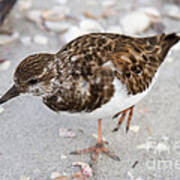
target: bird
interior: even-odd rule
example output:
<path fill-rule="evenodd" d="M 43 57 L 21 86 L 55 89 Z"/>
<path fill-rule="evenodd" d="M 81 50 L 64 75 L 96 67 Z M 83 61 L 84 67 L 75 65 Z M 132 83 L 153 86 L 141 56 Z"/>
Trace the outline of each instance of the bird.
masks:
<path fill-rule="evenodd" d="M 63 46 L 57 53 L 51 54 L 47 53 L 33 54 L 22 60 L 17 67 L 14 74 L 14 83 L 10 89 L 0 98 L 0 105 L 11 99 L 23 94 L 30 94 L 42 97 L 43 103 L 52 110 L 56 112 L 66 112 L 69 114 L 80 113 L 93 113 L 99 115 L 110 112 L 114 115 L 113 118 L 120 118 L 116 128 L 112 131 L 118 131 L 123 121 L 127 118 L 126 130 L 128 133 L 135 105 L 146 96 L 156 81 L 161 67 L 168 52 L 180 39 L 180 35 L 177 33 L 162 34 L 143 37 L 134 37 L 120 34 L 108 33 L 90 33 L 78 37 Z M 119 161 L 120 159 L 116 154 L 112 152 L 104 145 L 108 142 L 102 141 L 102 119 L 98 117 L 98 137 L 97 142 L 94 146 L 84 149 L 71 152 L 71 154 L 75 154 L 92 153 L 91 159 L 95 163 L 100 153 L 104 153 L 113 159 Z"/>

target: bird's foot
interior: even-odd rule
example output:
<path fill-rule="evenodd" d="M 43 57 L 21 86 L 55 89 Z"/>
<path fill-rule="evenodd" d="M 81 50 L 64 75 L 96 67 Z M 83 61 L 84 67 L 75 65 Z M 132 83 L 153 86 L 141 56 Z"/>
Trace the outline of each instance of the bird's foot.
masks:
<path fill-rule="evenodd" d="M 97 159 L 99 154 L 102 153 L 106 154 L 108 156 L 114 160 L 118 161 L 121 159 L 112 152 L 107 149 L 104 145 L 108 143 L 107 142 L 102 140 L 101 131 L 101 120 L 98 120 L 98 139 L 96 145 L 85 149 L 74 151 L 69 154 L 78 155 L 80 155 L 86 153 L 91 153 L 91 155 L 92 165 Z"/>
<path fill-rule="evenodd" d="M 121 115 L 121 117 L 118 123 L 116 128 L 113 129 L 113 132 L 118 131 L 122 123 L 127 115 L 127 114 L 129 111 L 128 118 L 126 126 L 126 132 L 130 131 L 129 130 L 131 119 L 132 119 L 133 111 L 134 106 L 133 106 L 129 108 L 128 108 L 123 111 L 119 112 L 113 116 L 113 119 L 116 118 Z"/>
<path fill-rule="evenodd" d="M 93 163 L 97 160 L 99 153 L 103 153 L 107 155 L 114 160 L 118 161 L 121 159 L 112 152 L 107 149 L 104 145 L 106 143 L 102 142 L 100 143 L 98 143 L 94 146 L 90 147 L 86 149 L 79 150 L 71 152 L 70 154 L 76 155 L 80 155 L 86 153 L 91 153 L 91 159 Z"/>

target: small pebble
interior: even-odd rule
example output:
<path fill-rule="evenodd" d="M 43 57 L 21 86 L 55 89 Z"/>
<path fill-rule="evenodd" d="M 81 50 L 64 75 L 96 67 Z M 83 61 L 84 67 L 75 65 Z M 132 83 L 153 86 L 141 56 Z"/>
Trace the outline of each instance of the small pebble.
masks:
<path fill-rule="evenodd" d="M 102 26 L 97 22 L 93 20 L 84 20 L 80 22 L 80 27 L 81 31 L 85 33 L 94 32 L 103 32 L 104 30 Z"/>
<path fill-rule="evenodd" d="M 114 0 L 106 0 L 102 2 L 102 6 L 106 7 L 104 8 L 109 8 L 114 6 L 116 3 L 116 1 Z"/>
<path fill-rule="evenodd" d="M 61 155 L 61 159 L 67 159 L 67 156 L 63 155 Z"/>
<path fill-rule="evenodd" d="M 75 166 L 79 166 L 81 168 L 81 172 L 84 176 L 88 178 L 88 177 L 92 177 L 93 175 L 93 171 L 91 167 L 90 168 L 89 164 L 82 162 L 73 162 L 73 164 L 71 165 Z"/>
<path fill-rule="evenodd" d="M 140 127 L 136 125 L 131 125 L 130 127 L 130 131 L 137 133 L 139 131 Z"/>
<path fill-rule="evenodd" d="M 64 14 L 61 13 L 57 10 L 52 10 L 54 9 L 50 10 L 46 10 L 42 11 L 42 18 L 47 21 L 60 21 L 64 19 L 65 18 Z"/>
<path fill-rule="evenodd" d="M 5 70 L 9 69 L 10 65 L 11 65 L 11 61 L 4 61 L 4 62 L 0 64 L 0 69 L 1 71 L 5 71 Z"/>
<path fill-rule="evenodd" d="M 20 180 L 30 180 L 30 177 L 22 176 L 21 175 Z"/>
<path fill-rule="evenodd" d="M 50 179 L 54 179 L 62 175 L 58 172 L 52 172 L 50 176 Z"/>
<path fill-rule="evenodd" d="M 61 33 L 67 31 L 70 27 L 71 25 L 69 23 L 65 22 L 59 22 L 45 21 L 45 25 L 49 30 L 54 32 Z"/>
<path fill-rule="evenodd" d="M 21 11 L 27 10 L 31 8 L 32 6 L 32 0 L 22 0 L 18 2 L 19 8 Z"/>
<path fill-rule="evenodd" d="M 66 6 L 54 6 L 53 8 L 43 11 L 42 12 L 42 16 L 44 19 L 45 20 L 60 21 L 71 12 L 69 8 Z"/>
<path fill-rule="evenodd" d="M 178 6 L 171 4 L 166 4 L 164 8 L 164 10 L 169 17 L 179 20 L 180 18 L 180 8 Z"/>
<path fill-rule="evenodd" d="M 62 137 L 68 138 L 72 138 L 76 136 L 75 132 L 71 131 L 73 130 L 71 129 L 60 128 L 59 131 L 59 136 Z"/>
<path fill-rule="evenodd" d="M 137 10 L 143 12 L 149 16 L 153 17 L 157 19 L 157 18 L 161 18 L 161 14 L 158 9 L 157 9 L 153 7 L 144 7 Z"/>
<path fill-rule="evenodd" d="M 65 4 L 67 3 L 67 0 L 56 0 L 56 2 L 57 2 L 64 5 Z"/>
<path fill-rule="evenodd" d="M 21 41 L 23 45 L 27 46 L 31 45 L 32 41 L 32 38 L 29 36 L 23 36 L 25 37 L 21 37 L 20 40 Z"/>
<path fill-rule="evenodd" d="M 0 45 L 4 45 L 9 44 L 18 39 L 19 38 L 19 34 L 20 33 L 16 32 L 11 35 L 6 35 L 4 34 L 0 35 Z"/>
<path fill-rule="evenodd" d="M 136 180 L 145 180 L 141 177 L 137 177 L 139 178 L 136 178 Z"/>
<path fill-rule="evenodd" d="M 1 115 L 4 111 L 4 108 L 2 107 L 0 107 L 0 113 Z"/>
<path fill-rule="evenodd" d="M 41 10 L 30 10 L 32 11 L 28 11 L 25 16 L 27 19 L 37 24 L 41 24 L 42 22 L 41 14 Z"/>
<path fill-rule="evenodd" d="M 123 30 L 123 32 L 129 35 L 133 35 L 142 33 L 143 32 L 149 28 L 151 24 L 151 18 L 149 17 L 144 13 L 139 11 L 134 11 L 136 12 L 133 12 L 129 14 L 122 18 L 120 22 L 122 26 Z"/>
<path fill-rule="evenodd" d="M 165 59 L 166 64 L 167 63 L 172 63 L 174 59 L 175 58 L 173 58 L 169 56 Z"/>
<path fill-rule="evenodd" d="M 35 43 L 42 45 L 47 45 L 48 41 L 48 39 L 44 36 L 40 35 L 36 35 L 33 39 Z"/>
<path fill-rule="evenodd" d="M 54 179 L 52 180 L 69 180 L 71 179 L 67 176 L 60 176 Z"/>

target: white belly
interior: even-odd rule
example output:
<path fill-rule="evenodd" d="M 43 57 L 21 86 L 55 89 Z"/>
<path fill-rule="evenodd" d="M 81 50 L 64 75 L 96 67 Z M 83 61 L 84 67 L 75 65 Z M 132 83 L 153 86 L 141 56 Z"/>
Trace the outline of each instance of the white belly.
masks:
<path fill-rule="evenodd" d="M 99 115 L 106 112 L 111 112 L 112 114 L 113 115 L 130 107 L 137 104 L 143 97 L 145 97 L 150 90 L 154 84 L 157 78 L 158 74 L 159 73 L 156 73 L 148 89 L 147 88 L 144 92 L 136 94 L 137 95 L 128 95 L 127 89 L 125 85 L 121 83 L 121 81 L 116 78 L 115 79 L 113 83 L 114 83 L 115 91 L 114 95 L 109 102 L 105 104 L 100 108 L 99 108 L 91 113 Z"/>
<path fill-rule="evenodd" d="M 115 92 L 114 95 L 109 102 L 105 104 L 99 108 L 95 110 L 90 113 L 80 112 L 82 113 L 73 113 L 61 112 L 59 113 L 64 114 L 72 116 L 79 116 L 81 117 L 82 115 L 87 116 L 92 116 L 100 118 L 102 118 L 106 116 L 106 114 L 112 114 L 112 116 L 119 112 L 124 110 L 132 106 L 137 104 L 140 100 L 146 96 L 148 92 L 149 92 L 156 81 L 160 70 L 157 71 L 159 72 L 157 72 L 152 80 L 152 82 L 148 88 L 144 92 L 136 94 L 137 95 L 128 95 L 128 92 L 126 87 L 119 79 L 115 78 L 113 83 L 115 88 Z"/>

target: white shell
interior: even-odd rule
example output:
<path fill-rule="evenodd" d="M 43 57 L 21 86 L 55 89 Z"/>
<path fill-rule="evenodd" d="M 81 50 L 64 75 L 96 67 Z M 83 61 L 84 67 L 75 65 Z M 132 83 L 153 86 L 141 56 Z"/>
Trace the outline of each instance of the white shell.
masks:
<path fill-rule="evenodd" d="M 166 14 L 170 17 L 176 19 L 180 19 L 180 8 L 178 6 L 171 4 L 167 4 L 164 9 L 165 9 Z"/>
<path fill-rule="evenodd" d="M 82 33 L 97 32 L 103 32 L 104 30 L 102 26 L 97 22 L 93 20 L 84 20 L 80 22 L 80 28 L 82 32 Z"/>
<path fill-rule="evenodd" d="M 116 0 L 106 0 L 102 2 L 102 6 L 106 7 L 104 8 L 109 8 L 114 6 L 116 4 Z"/>
<path fill-rule="evenodd" d="M 27 10 L 31 8 L 32 6 L 32 0 L 22 0 L 24 1 L 20 1 L 18 2 L 19 8 L 21 11 Z"/>
<path fill-rule="evenodd" d="M 143 32 L 149 28 L 151 24 L 151 20 L 144 12 L 138 11 L 136 11 L 132 13 L 127 15 L 121 19 L 123 20 L 120 21 L 121 26 L 122 24 L 123 32 L 129 35 L 131 35 L 138 34 Z"/>
<path fill-rule="evenodd" d="M 38 24 L 41 24 L 42 23 L 41 14 L 41 10 L 30 10 L 32 11 L 28 11 L 26 15 L 26 18 L 29 20 Z"/>
<path fill-rule="evenodd" d="M 65 5 L 67 2 L 67 0 L 56 0 L 57 2 L 57 3 Z"/>
<path fill-rule="evenodd" d="M 52 180 L 62 175 L 58 172 L 52 172 L 50 176 L 50 180 L 51 178 Z"/>
<path fill-rule="evenodd" d="M 20 33 L 16 32 L 11 35 L 4 35 L 6 34 L 0 35 L 0 45 L 3 45 L 11 43 L 19 38 L 19 34 Z"/>
<path fill-rule="evenodd" d="M 0 114 L 4 112 L 4 108 L 2 107 L 0 107 Z"/>
<path fill-rule="evenodd" d="M 68 42 L 72 40 L 81 35 L 81 33 L 80 29 L 76 26 L 72 26 L 68 29 L 67 33 L 64 34 L 64 41 L 67 42 Z"/>
<path fill-rule="evenodd" d="M 22 176 L 21 175 L 20 180 L 30 180 L 30 177 Z"/>
<path fill-rule="evenodd" d="M 61 33 L 66 31 L 70 28 L 70 24 L 65 22 L 59 22 L 45 21 L 45 25 L 49 30 L 54 32 Z"/>
<path fill-rule="evenodd" d="M 28 46 L 30 46 L 32 42 L 32 38 L 29 36 L 24 36 L 20 38 L 20 42 L 21 41 L 23 45 Z"/>
<path fill-rule="evenodd" d="M 152 17 L 157 18 L 161 18 L 161 15 L 159 11 L 157 11 L 159 10 L 153 7 L 142 7 L 144 8 L 140 8 L 138 11 L 144 12 L 146 14 Z"/>
<path fill-rule="evenodd" d="M 11 65 L 11 61 L 6 61 L 0 64 L 0 70 L 4 71 L 8 69 L 9 69 L 10 65 Z"/>
<path fill-rule="evenodd" d="M 35 43 L 42 45 L 46 45 L 48 43 L 48 39 L 44 36 L 40 35 L 36 35 L 33 39 Z"/>

